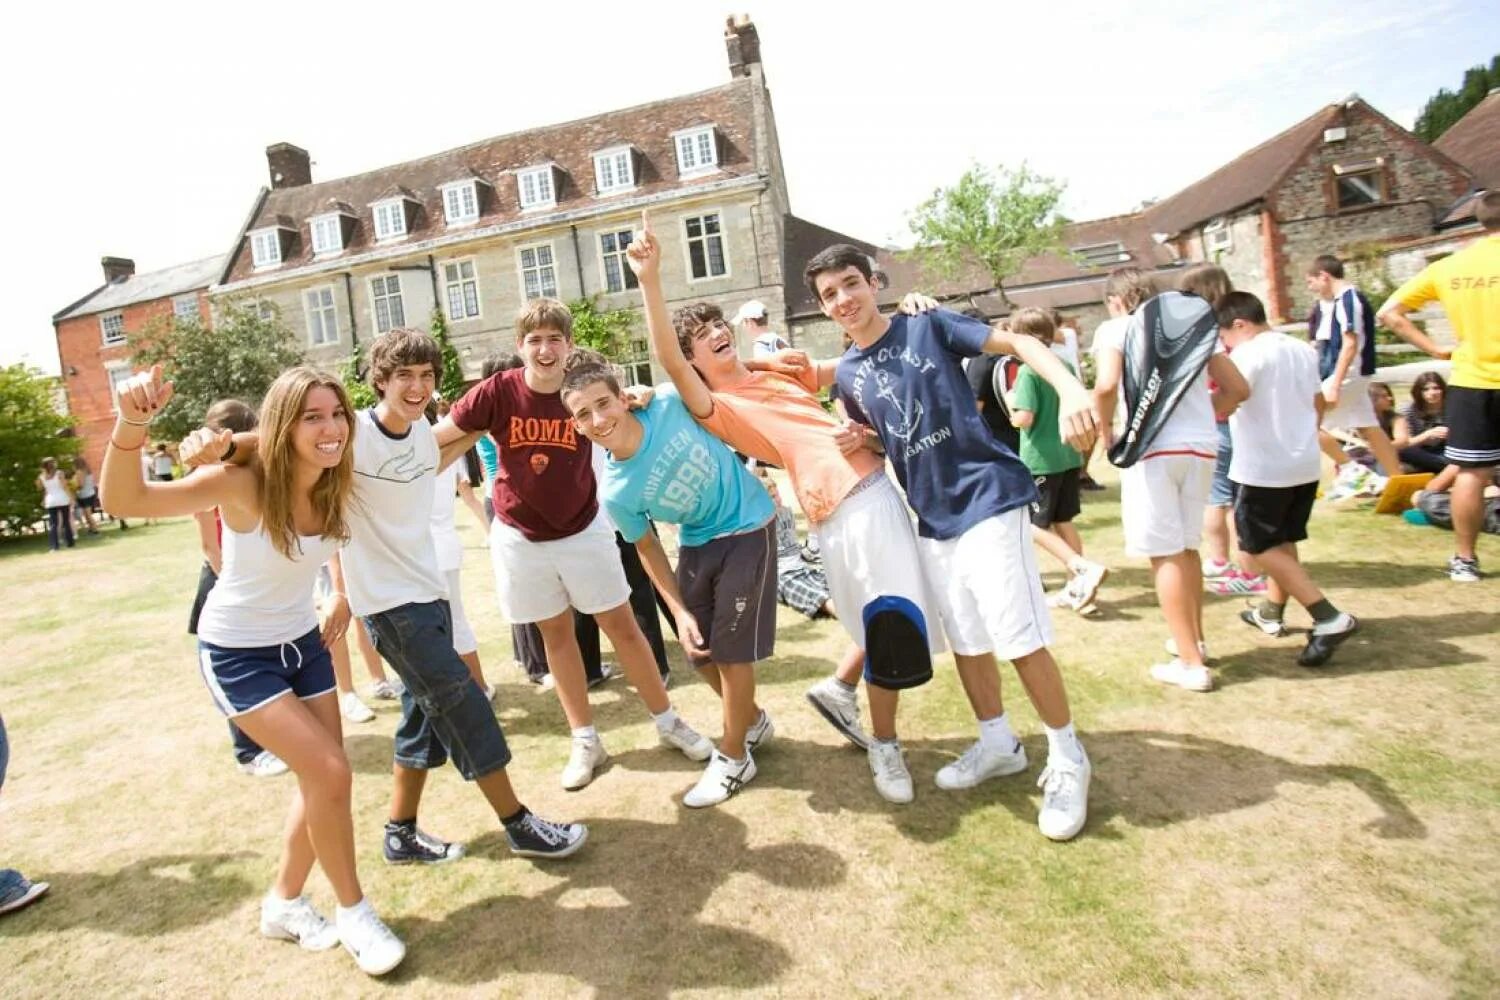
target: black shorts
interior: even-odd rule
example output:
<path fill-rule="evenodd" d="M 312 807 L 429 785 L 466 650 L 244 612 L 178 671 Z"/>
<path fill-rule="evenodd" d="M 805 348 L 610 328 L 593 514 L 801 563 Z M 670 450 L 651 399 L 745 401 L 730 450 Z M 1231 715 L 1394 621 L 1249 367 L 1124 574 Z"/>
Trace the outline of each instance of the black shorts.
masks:
<path fill-rule="evenodd" d="M 1307 538 L 1307 524 L 1316 499 L 1318 485 L 1315 481 L 1292 487 L 1263 487 L 1235 484 L 1234 515 L 1239 550 L 1254 555 L 1284 544 L 1300 542 Z"/>
<path fill-rule="evenodd" d="M 774 647 L 777 599 L 777 570 L 774 519 L 761 528 L 712 540 L 702 545 L 681 547 L 676 575 L 684 603 L 697 622 L 713 662 L 721 664 L 752 663 L 770 656 Z"/>
<path fill-rule="evenodd" d="M 1040 499 L 1031 507 L 1031 522 L 1034 528 L 1046 528 L 1055 523 L 1068 523 L 1081 513 L 1080 469 L 1076 468 L 1067 471 L 1034 477 Z"/>
<path fill-rule="evenodd" d="M 100 501 L 97 493 L 88 497 L 75 497 L 75 505 L 81 510 L 89 510 L 96 511 L 100 510 Z"/>
<path fill-rule="evenodd" d="M 1483 389 L 1449 385 L 1444 404 L 1444 415 L 1449 428 L 1444 456 L 1449 463 L 1468 468 L 1485 468 L 1500 465 L 1500 389 Z"/>

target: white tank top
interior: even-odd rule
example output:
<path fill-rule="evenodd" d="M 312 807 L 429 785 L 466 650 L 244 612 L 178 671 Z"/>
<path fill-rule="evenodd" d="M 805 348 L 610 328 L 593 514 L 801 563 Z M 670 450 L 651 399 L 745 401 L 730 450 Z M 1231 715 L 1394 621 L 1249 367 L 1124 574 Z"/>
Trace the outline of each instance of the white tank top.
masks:
<path fill-rule="evenodd" d="M 72 499 L 67 489 L 65 478 L 60 470 L 49 477 L 43 476 L 44 498 L 44 507 L 49 509 L 71 506 Z"/>
<path fill-rule="evenodd" d="M 80 499 L 87 499 L 94 496 L 96 492 L 96 486 L 93 474 L 90 472 L 80 474 L 79 484 L 77 495 Z"/>
<path fill-rule="evenodd" d="M 259 524 L 251 533 L 238 533 L 224 523 L 222 538 L 222 573 L 207 598 L 199 620 L 198 635 L 203 641 L 229 648 L 250 648 L 270 646 L 295 640 L 314 628 L 318 623 L 313 594 L 318 569 L 336 553 L 339 542 L 319 536 L 298 536 L 301 553 L 291 560 L 277 552 Z"/>

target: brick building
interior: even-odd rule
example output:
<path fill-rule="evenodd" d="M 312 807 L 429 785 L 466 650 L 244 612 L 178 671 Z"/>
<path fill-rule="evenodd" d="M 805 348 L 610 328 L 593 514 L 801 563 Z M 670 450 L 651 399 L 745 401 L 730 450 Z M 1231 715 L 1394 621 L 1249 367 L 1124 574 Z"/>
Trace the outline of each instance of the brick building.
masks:
<path fill-rule="evenodd" d="M 102 261 L 104 284 L 53 316 L 61 376 L 69 412 L 75 417 L 85 456 L 94 468 L 99 468 L 114 419 L 113 386 L 131 373 L 126 337 L 139 332 L 154 319 L 177 317 L 209 324 L 207 290 L 224 267 L 222 255 L 144 274 L 136 274 L 133 260 L 106 256 Z"/>

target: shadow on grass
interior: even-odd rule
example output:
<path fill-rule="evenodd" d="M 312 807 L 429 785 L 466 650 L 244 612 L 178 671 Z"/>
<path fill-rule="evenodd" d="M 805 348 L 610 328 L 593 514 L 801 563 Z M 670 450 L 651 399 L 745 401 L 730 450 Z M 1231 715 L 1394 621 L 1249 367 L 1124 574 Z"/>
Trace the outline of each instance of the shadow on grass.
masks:
<path fill-rule="evenodd" d="M 88 928 L 135 937 L 149 937 L 213 922 L 265 890 L 240 874 L 221 871 L 222 866 L 259 855 L 247 852 L 208 855 L 165 855 L 141 859 L 113 873 L 82 872 L 28 873 L 33 880 L 51 883 L 51 891 L 41 904 L 4 920 L 4 936 L 26 933 L 49 933 L 77 928 Z"/>
<path fill-rule="evenodd" d="M 683 989 L 756 989 L 771 985 L 791 967 L 792 956 L 779 944 L 742 928 L 765 915 L 705 916 L 713 894 L 732 879 L 751 877 L 781 888 L 806 893 L 809 907 L 816 891 L 839 884 L 846 876 L 845 862 L 829 848 L 799 842 L 749 848 L 748 825 L 724 809 L 691 811 L 678 807 L 673 823 L 607 819 L 591 822 L 589 843 L 577 857 L 546 866 L 559 883 L 534 897 L 496 896 L 433 919 L 393 920 L 393 928 L 409 942 L 409 958 L 394 977 L 396 983 L 421 978 L 462 985 L 493 982 L 515 972 L 569 977 L 591 985 L 599 995 L 664 996 Z M 493 831 L 469 844 L 470 864 L 488 858 L 509 859 L 503 832 Z M 747 905 L 757 910 L 753 895 Z"/>
<path fill-rule="evenodd" d="M 1309 574 L 1320 588 L 1331 590 L 1360 589 L 1387 589 L 1418 585 L 1447 579 L 1447 565 L 1421 563 L 1407 564 L 1389 559 L 1385 561 L 1330 561 L 1311 559 L 1306 563 Z"/>

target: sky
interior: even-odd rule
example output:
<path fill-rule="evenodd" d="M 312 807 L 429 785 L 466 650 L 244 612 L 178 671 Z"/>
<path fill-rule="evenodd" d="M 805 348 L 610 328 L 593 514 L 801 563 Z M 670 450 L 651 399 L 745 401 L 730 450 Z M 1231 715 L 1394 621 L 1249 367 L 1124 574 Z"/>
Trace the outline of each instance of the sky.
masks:
<path fill-rule="evenodd" d="M 227 252 L 267 175 L 264 147 L 283 140 L 310 150 L 315 181 L 336 178 L 502 134 L 713 87 L 730 79 L 722 34 L 726 14 L 746 11 L 758 26 L 794 214 L 876 243 L 910 245 L 910 210 L 973 163 L 1027 165 L 1066 184 L 1063 209 L 1074 220 L 1123 213 L 1175 191 L 1324 106 L 1355 93 L 1408 128 L 1427 98 L 1500 50 L 1500 5 L 1480 0 L 1370 0 L 1347 8 L 1282 0 L 1091 4 L 1062 0 L 1027 5 L 948 2 L 836 4 L 770 0 L 736 11 L 699 0 L 574 1 L 557 17 L 548 6 L 451 1 L 434 7 L 374 0 L 355 5 L 271 0 L 240 6 L 142 1 L 134 4 L 27 4 L 8 14 L 0 185 L 9 197 L 0 257 L 12 310 L 0 336 L 0 363 L 26 362 L 52 374 L 58 370 L 51 316 L 101 284 L 100 256 L 130 257 L 141 273 Z"/>

